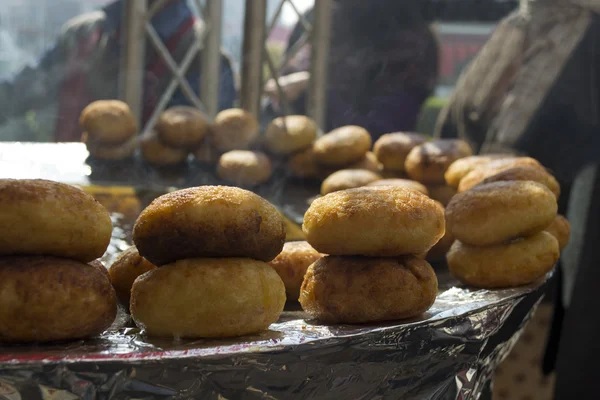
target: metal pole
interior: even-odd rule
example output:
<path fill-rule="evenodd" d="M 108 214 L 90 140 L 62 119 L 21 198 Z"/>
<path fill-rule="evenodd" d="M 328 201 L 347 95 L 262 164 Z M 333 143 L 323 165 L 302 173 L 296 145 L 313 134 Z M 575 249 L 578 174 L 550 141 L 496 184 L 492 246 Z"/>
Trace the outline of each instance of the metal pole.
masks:
<path fill-rule="evenodd" d="M 260 104 L 263 82 L 263 54 L 265 43 L 266 11 L 267 5 L 267 0 L 246 0 L 242 64 L 241 79 L 241 107 L 251 113 L 258 119 L 260 112 Z"/>
<path fill-rule="evenodd" d="M 210 0 L 206 2 L 204 14 L 208 30 L 206 35 L 201 58 L 200 98 L 205 107 L 210 118 L 214 118 L 219 110 L 219 93 L 220 73 L 221 51 L 222 5 L 222 0 Z"/>
<path fill-rule="evenodd" d="M 120 98 L 128 104 L 136 117 L 141 127 L 142 108 L 144 67 L 145 61 L 145 31 L 147 4 L 147 0 L 123 1 L 124 12 L 123 14 L 124 40 L 121 44 L 121 51 L 120 80 Z"/>
<path fill-rule="evenodd" d="M 314 9 L 314 18 L 311 41 L 312 46 L 311 51 L 311 75 L 307 103 L 308 116 L 312 117 L 321 129 L 326 129 L 327 94 L 328 64 L 331 31 L 330 26 L 331 20 L 332 0 L 320 0 L 315 2 Z"/>

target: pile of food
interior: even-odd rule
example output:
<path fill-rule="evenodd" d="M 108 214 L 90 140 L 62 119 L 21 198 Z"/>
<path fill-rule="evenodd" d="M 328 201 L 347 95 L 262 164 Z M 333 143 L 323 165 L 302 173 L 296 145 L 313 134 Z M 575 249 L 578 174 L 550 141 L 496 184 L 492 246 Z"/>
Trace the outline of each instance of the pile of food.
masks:
<path fill-rule="evenodd" d="M 117 315 L 117 299 L 104 266 L 95 260 L 103 255 L 107 248 L 111 237 L 112 225 L 109 213 L 94 198 L 77 188 L 64 184 L 42 180 L 5 180 L 0 180 L 0 223 L 3 227 L 0 242 L 0 343 L 19 343 L 60 341 L 87 338 L 100 334 L 111 325 Z"/>

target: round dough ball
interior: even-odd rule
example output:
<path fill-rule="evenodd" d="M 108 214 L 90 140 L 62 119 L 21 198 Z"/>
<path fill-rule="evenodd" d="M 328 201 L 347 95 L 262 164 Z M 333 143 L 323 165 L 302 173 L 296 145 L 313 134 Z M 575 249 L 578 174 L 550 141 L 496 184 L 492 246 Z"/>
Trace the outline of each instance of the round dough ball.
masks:
<path fill-rule="evenodd" d="M 157 122 L 156 129 L 160 141 L 167 146 L 182 149 L 193 149 L 198 147 L 208 132 L 209 128 L 209 124 L 207 120 L 200 110 L 187 106 L 176 106 L 170 108 L 162 113 Z"/>
<path fill-rule="evenodd" d="M 116 295 L 108 279 L 95 267 L 76 261 L 63 258 L 35 256 L 9 256 L 0 258 L 0 335 L 0 343 L 17 343 L 46 342 L 81 339 L 95 336 L 108 329 L 116 317 L 117 309 Z"/>
<path fill-rule="evenodd" d="M 124 306 L 129 307 L 130 301 L 130 294 L 132 286 L 137 277 L 157 267 L 144 258 L 140 256 L 137 247 L 133 246 L 122 252 L 112 264 L 108 270 L 109 278 L 115 290 L 118 299 Z"/>
<path fill-rule="evenodd" d="M 80 124 L 82 127 L 94 141 L 106 145 L 116 145 L 124 143 L 137 133 L 137 123 L 135 118 L 128 105 L 122 101 L 116 100 L 100 100 L 89 104 L 82 112 L 80 116 Z"/>
<path fill-rule="evenodd" d="M 82 136 L 82 142 L 86 144 L 86 147 L 91 157 L 99 160 L 116 161 L 124 160 L 133 157 L 135 153 L 135 150 L 138 144 L 138 139 L 135 135 L 125 143 L 118 145 L 112 145 L 108 146 L 100 144 L 89 139 L 88 133 L 84 132 Z"/>
<path fill-rule="evenodd" d="M 143 159 L 150 164 L 157 166 L 168 166 L 182 164 L 187 160 L 189 153 L 187 150 L 173 148 L 165 145 L 157 138 L 155 133 L 154 133 L 141 139 L 140 144 L 141 154 Z"/>
<path fill-rule="evenodd" d="M 448 266 L 451 273 L 462 282 L 468 285 L 480 288 L 508 288 L 528 284 L 542 277 L 553 268 L 560 256 L 558 242 L 555 237 L 547 232 L 540 232 L 535 235 L 517 240 L 511 243 L 487 246 L 472 246 L 456 241 L 452 246 L 447 256 Z"/>
<path fill-rule="evenodd" d="M 405 133 L 399 132 L 397 133 L 391 133 L 382 135 L 374 144 L 373 150 L 377 158 L 386 170 L 403 172 L 405 169 L 405 161 L 407 156 L 413 148 L 426 142 L 427 138 L 423 135 L 412 133 Z"/>
<path fill-rule="evenodd" d="M 458 192 L 460 193 L 468 190 L 481 183 L 485 179 L 505 170 L 520 166 L 529 166 L 543 168 L 537 160 L 529 157 L 513 157 L 511 158 L 504 158 L 488 162 L 475 168 L 462 178 L 458 186 Z"/>
<path fill-rule="evenodd" d="M 78 188 L 65 184 L 47 180 L 24 180 L 0 179 L 0 226 L 5 227 L 0 238 L 0 255 L 49 255 L 74 259 L 84 262 L 90 262 L 102 256 L 108 247 L 112 232 L 112 223 L 108 211 L 91 196 Z"/>
<path fill-rule="evenodd" d="M 332 255 L 359 255 L 373 257 L 397 256 L 427 252 L 443 235 L 445 231 L 444 211 L 431 199 L 417 191 L 400 187 L 364 187 L 335 192 L 314 200 L 304 216 L 303 230 L 309 243 L 319 252 Z"/>
<path fill-rule="evenodd" d="M 311 147 L 292 155 L 286 164 L 292 176 L 303 179 L 315 179 L 321 177 L 321 170 L 316 160 L 313 148 Z"/>
<path fill-rule="evenodd" d="M 87 264 L 95 268 L 102 273 L 104 277 L 110 280 L 109 274 L 107 269 L 104 265 L 100 260 L 95 260 L 90 262 Z"/>
<path fill-rule="evenodd" d="M 284 284 L 273 268 L 263 262 L 242 258 L 197 258 L 177 261 L 167 266 L 153 270 L 142 275 L 134 282 L 131 294 L 131 314 L 136 324 L 151 336 L 182 338 L 217 338 L 238 336 L 257 333 L 265 330 L 273 323 L 277 321 L 284 307 L 286 298 Z"/>
<path fill-rule="evenodd" d="M 345 166 L 361 160 L 371 147 L 372 141 L 369 132 L 363 128 L 356 126 L 344 126 L 346 127 L 337 128 L 321 137 L 315 142 L 313 148 L 317 162 L 322 165 L 336 167 Z"/>
<path fill-rule="evenodd" d="M 141 213 L 133 229 L 133 239 L 141 255 L 155 265 L 159 266 L 183 259 L 201 257 L 247 257 L 268 262 L 275 258 L 282 250 L 285 239 L 285 224 L 283 218 L 276 208 L 263 198 L 249 191 L 234 187 L 220 186 L 202 186 L 177 191 L 158 197 Z"/>
<path fill-rule="evenodd" d="M 457 194 L 447 206 L 446 211 L 447 227 L 458 240 L 466 244 L 482 246 L 497 244 L 520 237 L 530 236 L 547 228 L 555 218 L 557 211 L 557 201 L 553 193 L 545 186 L 539 183 L 530 181 L 506 181 L 480 185 L 466 192 Z"/>
<path fill-rule="evenodd" d="M 477 185 L 502 181 L 534 181 L 543 184 L 549 188 L 554 194 L 558 198 L 560 194 L 560 186 L 557 180 L 543 168 L 536 166 L 522 165 L 503 170 L 495 174 L 488 177 L 484 177 Z"/>
<path fill-rule="evenodd" d="M 458 159 L 472 155 L 472 150 L 469 145 L 465 141 L 453 139 L 442 139 L 437 141 L 428 142 L 413 148 L 406 158 L 405 165 L 405 169 L 410 178 L 423 183 L 432 184 L 445 184 L 445 179 L 444 174 L 450 165 Z"/>
<path fill-rule="evenodd" d="M 374 153 L 369 151 L 365 155 L 361 160 L 348 166 L 346 169 L 361 169 L 379 173 L 383 168 L 382 164 L 380 163 Z"/>
<path fill-rule="evenodd" d="M 225 181 L 236 185 L 249 186 L 257 185 L 267 182 L 270 178 L 272 174 L 272 165 L 270 160 L 264 153 L 255 151 L 243 150 L 234 150 L 223 154 L 219 160 L 217 168 L 217 174 L 219 178 Z"/>
<path fill-rule="evenodd" d="M 429 185 L 427 187 L 430 197 L 435 200 L 440 202 L 442 205 L 446 206 L 451 200 L 457 192 L 455 188 L 445 185 Z"/>
<path fill-rule="evenodd" d="M 394 258 L 374 258 L 325 256 L 309 267 L 302 286 L 299 300 L 305 312 L 313 318 L 325 323 L 363 323 L 404 319 L 417 316 L 428 310 L 434 302 L 438 291 L 438 282 L 434 270 L 426 261 L 413 256 Z"/>
<path fill-rule="evenodd" d="M 287 299 L 291 301 L 298 301 L 300 290 L 306 271 L 310 265 L 323 256 L 305 241 L 285 242 L 282 252 L 273 260 L 269 264 L 280 276 L 285 286 Z"/>
<path fill-rule="evenodd" d="M 384 186 L 401 187 L 415 190 L 424 194 L 428 195 L 429 193 L 427 188 L 419 182 L 407 179 L 401 179 L 398 178 L 394 179 L 383 179 L 369 183 L 367 186 Z"/>
<path fill-rule="evenodd" d="M 570 237 L 570 223 L 565 217 L 561 215 L 557 215 L 553 222 L 544 230 L 553 235 L 558 241 L 560 252 L 568 245 Z"/>
<path fill-rule="evenodd" d="M 268 150 L 274 153 L 286 155 L 310 147 L 317 138 L 318 128 L 317 124 L 311 119 L 305 116 L 299 115 L 293 115 L 291 116 L 275 118 L 268 127 L 265 134 L 265 144 Z"/>
<path fill-rule="evenodd" d="M 335 172 L 329 176 L 322 182 L 321 189 L 321 195 L 324 195 L 338 191 L 343 190 L 365 186 L 370 183 L 381 179 L 381 176 L 372 171 L 357 169 L 346 169 Z"/>
<path fill-rule="evenodd" d="M 510 157 L 509 155 L 499 154 L 496 155 L 493 154 L 489 155 L 478 155 L 465 157 L 457 160 L 450 165 L 444 174 L 447 185 L 456 189 L 459 186 L 460 180 L 473 170 L 494 160 L 500 158 L 509 158 L 513 159 L 516 157 Z"/>
<path fill-rule="evenodd" d="M 228 109 L 218 113 L 213 122 L 211 129 L 211 136 L 216 149 L 223 152 L 233 150 L 241 150 L 246 149 L 257 139 L 259 131 L 259 124 L 255 117 L 247 111 L 240 109 Z"/>

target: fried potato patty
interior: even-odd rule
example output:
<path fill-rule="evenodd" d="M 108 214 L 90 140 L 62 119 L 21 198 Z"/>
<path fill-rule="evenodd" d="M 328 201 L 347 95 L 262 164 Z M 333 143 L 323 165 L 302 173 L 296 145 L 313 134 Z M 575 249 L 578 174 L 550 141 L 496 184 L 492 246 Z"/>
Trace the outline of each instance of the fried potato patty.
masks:
<path fill-rule="evenodd" d="M 112 229 L 112 224 L 108 211 L 91 196 L 78 188 L 65 184 L 47 180 L 24 180 L 0 179 L 0 225 L 6 227 L 0 235 L 0 255 L 49 255 L 74 259 L 84 262 L 89 262 L 102 256 L 109 245 Z"/>
<path fill-rule="evenodd" d="M 445 231 L 444 213 L 434 200 L 415 190 L 399 187 L 364 187 L 335 192 L 314 200 L 304 216 L 303 230 L 309 243 L 319 252 L 332 255 L 358 255 L 380 257 L 422 253 L 428 251 L 443 235 Z"/>
<path fill-rule="evenodd" d="M 285 238 L 285 226 L 283 218 L 276 208 L 263 198 L 249 191 L 234 187 L 220 186 L 203 186 L 180 190 L 162 196 L 154 200 L 140 215 L 135 224 L 133 231 L 133 239 L 141 255 L 152 263 L 158 266 L 183 259 L 202 257 L 246 257 L 269 262 L 282 251 Z"/>
<path fill-rule="evenodd" d="M 259 130 L 259 124 L 255 117 L 250 113 L 241 109 L 228 109 L 219 112 L 212 123 L 210 131 L 213 144 L 217 150 L 224 152 L 232 150 L 242 150 L 246 149 L 258 138 Z"/>
<path fill-rule="evenodd" d="M 435 273 L 427 261 L 411 256 L 392 258 L 339 257 L 327 256 L 318 260 L 308 268 L 302 287 L 299 300 L 305 312 L 313 318 L 325 323 L 364 323 L 411 318 L 420 315 L 431 307 L 437 295 L 438 283 Z"/>
<path fill-rule="evenodd" d="M 284 284 L 273 268 L 263 262 L 242 258 L 205 258 L 182 260 L 148 272 L 142 275 L 134 282 L 131 294 L 131 314 L 137 325 L 146 330 L 147 335 L 180 338 L 211 338 L 230 337 L 256 333 L 267 329 L 269 325 L 277 321 L 284 307 L 286 298 Z"/>
<path fill-rule="evenodd" d="M 466 244 L 481 246 L 497 244 L 520 237 L 530 236 L 547 228 L 556 217 L 557 209 L 556 197 L 547 187 L 539 183 L 531 181 L 505 181 L 480 185 L 466 192 L 457 194 L 446 207 L 446 215 L 447 227 L 458 240 Z"/>
<path fill-rule="evenodd" d="M 299 151 L 311 146 L 317 137 L 318 131 L 318 127 L 316 123 L 308 117 L 301 115 L 293 115 L 289 116 L 275 118 L 268 127 L 265 133 L 265 144 L 268 150 L 274 153 L 286 155 Z"/>
<path fill-rule="evenodd" d="M 234 150 L 223 154 L 219 160 L 217 168 L 217 174 L 219 178 L 225 181 L 236 185 L 251 186 L 264 183 L 269 180 L 272 174 L 272 165 L 270 160 L 267 155 L 261 152 L 245 150 Z"/>
<path fill-rule="evenodd" d="M 335 167 L 342 167 L 361 160 L 369 150 L 372 144 L 371 136 L 365 129 L 357 126 L 345 126 L 333 130 L 316 140 L 313 146 L 315 156 L 318 163 L 324 166 Z"/>
<path fill-rule="evenodd" d="M 192 150 L 198 148 L 208 132 L 209 128 L 209 123 L 203 114 L 197 108 L 186 106 L 176 106 L 168 109 L 162 113 L 158 120 L 155 128 L 158 134 L 159 140 L 166 145 L 171 147 Z"/>
<path fill-rule="evenodd" d="M 185 163 L 189 155 L 189 151 L 175 148 L 167 146 L 160 141 L 156 135 L 156 131 L 140 139 L 140 147 L 142 158 L 147 162 L 155 166 L 170 166 Z"/>
<path fill-rule="evenodd" d="M 366 186 L 383 186 L 402 187 L 416 190 L 426 195 L 429 195 L 428 189 L 422 184 L 416 181 L 408 179 L 394 178 L 387 179 L 381 179 L 370 183 Z"/>
<path fill-rule="evenodd" d="M 560 194 L 560 186 L 557 180 L 548 172 L 542 167 L 526 165 L 522 165 L 503 170 L 487 177 L 483 176 L 480 182 L 471 181 L 475 186 L 488 183 L 504 181 L 534 181 L 543 184 L 549 188 L 554 194 L 558 198 Z M 461 185 L 461 189 L 468 190 L 465 185 Z"/>
<path fill-rule="evenodd" d="M 374 172 L 361 169 L 345 169 L 337 171 L 330 175 L 322 182 L 321 189 L 321 195 L 325 195 L 331 193 L 342 190 L 360 187 L 364 186 L 370 183 L 381 179 L 381 176 Z"/>
<path fill-rule="evenodd" d="M 427 142 L 413 148 L 406 158 L 405 165 L 405 170 L 410 178 L 426 184 L 441 184 L 445 183 L 445 179 L 444 175 L 449 166 L 458 159 L 472 155 L 472 150 L 468 143 L 464 141 L 455 139 L 441 139 L 436 141 Z"/>
<path fill-rule="evenodd" d="M 559 246 L 560 252 L 568 245 L 570 237 L 570 224 L 568 220 L 562 215 L 557 215 L 551 224 L 544 230 L 551 234 L 558 240 Z"/>
<path fill-rule="evenodd" d="M 530 166 L 543 168 L 538 161 L 530 157 L 510 157 L 506 158 L 501 158 L 475 167 L 460 180 L 458 187 L 458 192 L 463 192 L 472 188 L 480 183 L 485 179 L 505 170 L 520 166 Z"/>
<path fill-rule="evenodd" d="M 105 145 L 116 145 L 124 143 L 137 133 L 137 122 L 131 110 L 127 104 L 118 100 L 100 100 L 91 103 L 83 110 L 80 116 L 80 124 L 85 132 L 86 130 L 92 140 Z"/>
<path fill-rule="evenodd" d="M 141 256 L 135 246 L 134 245 L 122 252 L 111 265 L 108 270 L 109 278 L 115 290 L 118 299 L 124 306 L 129 307 L 130 299 L 130 294 L 133 283 L 137 277 L 157 267 Z"/>
<path fill-rule="evenodd" d="M 45 342 L 80 339 L 96 336 L 108 328 L 115 319 L 117 311 L 117 302 L 115 293 L 108 279 L 95 267 L 76 261 L 63 258 L 35 256 L 6 256 L 0 258 L 0 342 L 11 343 Z"/>
<path fill-rule="evenodd" d="M 300 290 L 306 271 L 310 265 L 323 256 L 305 241 L 285 242 L 282 252 L 273 260 L 268 264 L 274 268 L 281 278 L 285 286 L 286 290 L 287 299 L 293 301 L 298 301 Z"/>
<path fill-rule="evenodd" d="M 449 166 L 444 175 L 446 183 L 449 186 L 457 189 L 462 178 L 466 176 L 470 172 L 480 166 L 499 158 L 515 158 L 508 155 L 499 154 L 501 155 L 479 155 L 469 156 L 456 160 Z"/>
<path fill-rule="evenodd" d="M 560 257 L 558 242 L 554 236 L 547 232 L 541 232 L 532 236 L 520 239 L 510 243 L 487 246 L 472 246 L 456 241 L 452 246 L 447 256 L 449 270 L 455 277 L 465 284 L 482 288 L 503 288 L 519 286 L 530 283 L 542 277 L 550 271 Z"/>
<path fill-rule="evenodd" d="M 377 158 L 383 165 L 385 169 L 392 171 L 405 171 L 405 159 L 413 148 L 426 142 L 427 138 L 423 135 L 414 133 L 410 133 L 397 132 L 382 135 L 375 143 L 373 147 L 373 150 Z"/>

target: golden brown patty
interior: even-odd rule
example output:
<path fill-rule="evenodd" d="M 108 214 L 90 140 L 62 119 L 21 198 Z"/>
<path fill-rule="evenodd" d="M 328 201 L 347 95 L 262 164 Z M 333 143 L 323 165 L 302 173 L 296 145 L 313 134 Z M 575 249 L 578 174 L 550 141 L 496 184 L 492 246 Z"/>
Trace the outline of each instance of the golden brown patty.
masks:
<path fill-rule="evenodd" d="M 97 268 L 83 263 L 62 258 L 29 256 L 0 257 L 0 336 L 0 342 L 9 343 L 48 342 L 86 338 L 98 335 L 110 326 L 116 317 L 117 306 L 115 293 L 109 281 Z"/>
<path fill-rule="evenodd" d="M 426 142 L 427 138 L 423 135 L 412 133 L 405 133 L 399 132 L 397 133 L 391 133 L 382 135 L 374 144 L 373 150 L 378 159 L 383 165 L 385 169 L 392 171 L 405 171 L 405 161 L 407 156 L 413 148 Z"/>
<path fill-rule="evenodd" d="M 470 172 L 480 166 L 499 158 L 515 158 L 508 155 L 499 154 L 497 155 L 491 154 L 493 155 L 478 155 L 465 157 L 457 160 L 449 166 L 444 175 L 447 185 L 456 189 L 459 186 L 460 180 Z"/>
<path fill-rule="evenodd" d="M 288 161 L 287 166 L 292 176 L 299 178 L 313 179 L 321 177 L 321 169 L 316 160 L 313 148 L 310 147 L 291 156 Z"/>
<path fill-rule="evenodd" d="M 555 218 L 557 210 L 556 197 L 547 187 L 539 183 L 530 181 L 506 181 L 486 184 L 478 186 L 466 192 L 457 194 L 446 207 L 446 213 L 447 227 L 458 240 L 466 244 L 483 246 L 502 243 L 509 240 L 525 236 L 530 236 L 547 228 Z"/>
<path fill-rule="evenodd" d="M 198 147 L 208 132 L 209 128 L 209 124 L 206 118 L 198 109 L 187 106 L 176 106 L 170 108 L 161 114 L 156 125 L 159 140 L 164 144 L 171 147 L 190 150 Z"/>
<path fill-rule="evenodd" d="M 234 187 L 220 186 L 203 186 L 176 191 L 162 196 L 153 201 L 140 215 L 133 229 L 133 239 L 140 254 L 154 264 L 158 266 L 182 259 L 201 257 L 247 257 L 269 262 L 282 251 L 285 238 L 285 226 L 283 218 L 274 206 L 264 199 L 249 191 Z"/>
<path fill-rule="evenodd" d="M 543 276 L 550 271 L 559 258 L 559 249 L 557 240 L 547 232 L 541 232 L 532 236 L 517 240 L 512 243 L 487 246 L 472 246 L 456 241 L 447 256 L 448 265 L 451 273 L 458 279 L 468 285 L 484 288 L 501 288 L 518 286 L 530 283 Z"/>
<path fill-rule="evenodd" d="M 557 180 L 543 168 L 536 166 L 527 166 L 515 166 L 515 167 L 503 170 L 488 177 L 485 177 L 476 185 L 502 181 L 534 181 L 543 184 L 549 188 L 555 195 L 558 198 L 560 194 L 560 186 Z"/>
<path fill-rule="evenodd" d="M 268 150 L 274 153 L 287 155 L 304 149 L 311 146 L 317 137 L 318 131 L 318 126 L 313 120 L 305 116 L 299 115 L 294 115 L 285 117 L 279 117 L 273 120 L 265 132 L 265 143 Z"/>
<path fill-rule="evenodd" d="M 378 173 L 382 171 L 383 167 L 381 163 L 377 159 L 374 153 L 369 151 L 365 155 L 362 159 L 348 166 L 346 169 L 362 169 L 367 170 Z"/>
<path fill-rule="evenodd" d="M 140 142 L 141 155 L 144 160 L 150 164 L 157 166 L 166 166 L 182 164 L 187 160 L 190 151 L 175 148 L 164 145 L 156 136 L 155 132 L 142 138 Z"/>
<path fill-rule="evenodd" d="M 246 111 L 241 109 L 229 109 L 220 112 L 215 118 L 211 127 L 211 137 L 216 149 L 223 152 L 233 150 L 242 150 L 246 149 L 257 139 L 259 131 L 259 126 L 258 122 L 253 115 Z"/>
<path fill-rule="evenodd" d="M 314 248 L 322 253 L 333 255 L 358 255 L 380 257 L 422 253 L 427 251 L 444 235 L 445 227 L 443 210 L 431 199 L 417 191 L 400 187 L 366 187 L 335 192 L 314 200 L 304 216 L 303 230 L 307 240 Z"/>
<path fill-rule="evenodd" d="M 299 297 L 301 287 L 304 277 L 306 271 L 310 265 L 323 256 L 305 241 L 285 242 L 282 252 L 273 260 L 269 264 L 280 276 L 285 286 L 286 290 L 287 299 L 293 301 L 297 301 Z"/>
<path fill-rule="evenodd" d="M 302 286 L 299 300 L 304 310 L 313 318 L 326 323 L 364 323 L 411 318 L 420 315 L 431 307 L 437 295 L 438 283 L 434 271 L 426 261 L 413 256 L 389 258 L 338 257 L 328 256 L 317 261 L 308 269 Z"/>
<path fill-rule="evenodd" d="M 458 186 L 458 193 L 463 192 L 468 190 L 480 183 L 485 179 L 505 170 L 520 166 L 530 166 L 543 168 L 537 160 L 529 157 L 510 157 L 491 161 L 475 168 L 462 178 Z"/>
<path fill-rule="evenodd" d="M 99 271 L 108 279 L 110 279 L 110 277 L 107 269 L 104 265 L 100 260 L 94 260 L 90 262 L 87 264 L 95 268 Z"/>
<path fill-rule="evenodd" d="M 402 187 L 416 190 L 428 196 L 428 190 L 425 186 L 418 182 L 413 180 L 396 178 L 394 179 L 383 179 L 372 182 L 366 186 L 385 186 Z"/>
<path fill-rule="evenodd" d="M 544 230 L 551 234 L 558 240 L 559 246 L 560 252 L 568 245 L 570 237 L 570 223 L 565 217 L 561 215 L 557 215 L 551 224 Z"/>
<path fill-rule="evenodd" d="M 457 193 L 455 188 L 443 184 L 441 185 L 431 185 L 427 186 L 428 191 L 431 198 L 435 200 L 440 202 L 444 206 L 448 204 L 456 193 Z"/>
<path fill-rule="evenodd" d="M 337 128 L 321 137 L 315 142 L 313 148 L 317 162 L 324 166 L 345 166 L 361 160 L 370 149 L 372 143 L 370 133 L 363 128 L 356 126 L 344 126 L 346 127 Z"/>
<path fill-rule="evenodd" d="M 468 144 L 462 140 L 450 139 L 442 139 L 422 144 L 413 148 L 406 158 L 405 167 L 407 173 L 411 179 L 428 184 L 445 184 L 445 179 L 444 174 L 450 165 L 458 159 L 472 155 L 472 150 Z"/>
<path fill-rule="evenodd" d="M 345 169 L 335 172 L 330 175 L 322 182 L 321 189 L 321 195 L 325 195 L 331 193 L 342 190 L 360 187 L 364 186 L 370 183 L 381 179 L 381 176 L 374 172 L 360 169 Z"/>
<path fill-rule="evenodd" d="M 0 226 L 6 227 L 0 235 L 0 255 L 50 255 L 75 259 L 84 262 L 89 262 L 102 256 L 109 244 L 112 231 L 112 224 L 108 211 L 90 195 L 75 187 L 66 184 L 45 180 L 22 180 L 0 179 Z"/>
<path fill-rule="evenodd" d="M 108 271 L 109 278 L 115 290 L 118 299 L 124 306 L 129 307 L 130 299 L 130 294 L 133 283 L 137 277 L 157 267 L 139 255 L 136 247 L 132 246 L 120 254 L 110 267 Z"/>
<path fill-rule="evenodd" d="M 84 132 L 82 136 L 82 142 L 86 144 L 86 147 L 91 157 L 100 160 L 115 161 L 122 160 L 133 157 L 136 148 L 138 144 L 138 138 L 134 136 L 123 144 L 106 146 L 90 140 L 87 132 Z"/>
<path fill-rule="evenodd" d="M 274 269 L 264 262 L 241 258 L 206 258 L 181 260 L 143 274 L 134 282 L 131 294 L 131 314 L 137 325 L 146 330 L 147 335 L 180 338 L 213 338 L 238 336 L 256 333 L 267 329 L 269 325 L 277 321 L 285 303 L 286 298 L 284 284 Z"/>
<path fill-rule="evenodd" d="M 90 136 L 93 140 L 106 145 L 114 145 L 124 143 L 137 133 L 137 122 L 130 109 L 126 103 L 116 100 L 100 100 L 89 104 L 82 112 L 80 118 L 80 123 L 82 127 Z"/>
<path fill-rule="evenodd" d="M 218 161 L 217 174 L 219 178 L 227 182 L 237 185 L 249 186 L 261 184 L 269 180 L 272 174 L 272 165 L 270 160 L 264 153 L 255 151 L 243 150 L 234 150 L 223 154 Z"/>

